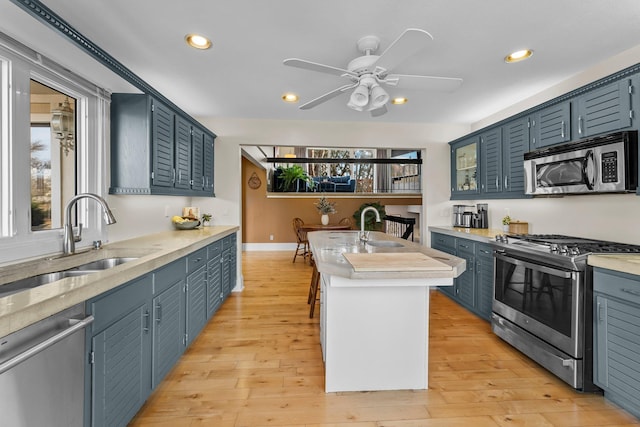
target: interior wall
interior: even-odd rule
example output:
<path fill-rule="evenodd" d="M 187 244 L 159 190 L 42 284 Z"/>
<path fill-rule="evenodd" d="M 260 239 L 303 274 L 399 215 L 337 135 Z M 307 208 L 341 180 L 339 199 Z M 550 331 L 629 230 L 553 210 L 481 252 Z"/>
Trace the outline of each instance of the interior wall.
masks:
<path fill-rule="evenodd" d="M 268 198 L 266 188 L 266 171 L 245 158 L 242 158 L 242 215 L 243 243 L 294 243 L 296 239 L 292 226 L 293 217 L 300 217 L 305 223 L 316 224 L 320 223 L 320 216 L 316 209 L 315 204 L 322 193 L 311 193 L 307 196 L 279 197 Z M 355 229 L 355 221 L 353 215 L 363 203 L 372 202 L 378 202 L 383 205 L 396 205 L 421 204 L 421 198 L 380 199 L 375 197 L 369 198 L 332 198 L 330 193 L 325 193 L 328 200 L 336 203 L 337 213 L 330 215 L 330 224 L 336 224 L 342 218 L 347 217 L 351 219 Z M 248 182 L 254 172 L 260 180 L 262 185 L 256 189 L 250 188 Z"/>

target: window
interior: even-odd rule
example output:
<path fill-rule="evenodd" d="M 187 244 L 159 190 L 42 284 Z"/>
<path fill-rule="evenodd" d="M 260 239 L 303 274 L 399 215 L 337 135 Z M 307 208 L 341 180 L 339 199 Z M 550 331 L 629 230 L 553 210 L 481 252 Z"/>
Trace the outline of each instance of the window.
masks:
<path fill-rule="evenodd" d="M 63 210 L 67 201 L 76 194 L 88 192 L 106 194 L 106 186 L 103 180 L 106 168 L 105 140 L 107 133 L 109 98 L 106 92 L 12 39 L 0 33 L 0 249 L 2 254 L 1 263 L 62 252 L 61 228 L 65 219 Z M 74 225 L 83 224 L 83 242 L 77 246 L 90 246 L 92 241 L 106 238 L 99 207 L 82 199 L 77 205 L 71 219 Z"/>

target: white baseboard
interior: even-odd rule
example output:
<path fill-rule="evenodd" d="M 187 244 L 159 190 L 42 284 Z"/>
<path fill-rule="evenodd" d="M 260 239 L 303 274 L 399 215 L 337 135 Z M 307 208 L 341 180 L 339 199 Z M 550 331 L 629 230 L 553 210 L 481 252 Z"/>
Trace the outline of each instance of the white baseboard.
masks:
<path fill-rule="evenodd" d="M 294 251 L 298 245 L 296 243 L 243 243 L 242 248 L 243 251 Z"/>

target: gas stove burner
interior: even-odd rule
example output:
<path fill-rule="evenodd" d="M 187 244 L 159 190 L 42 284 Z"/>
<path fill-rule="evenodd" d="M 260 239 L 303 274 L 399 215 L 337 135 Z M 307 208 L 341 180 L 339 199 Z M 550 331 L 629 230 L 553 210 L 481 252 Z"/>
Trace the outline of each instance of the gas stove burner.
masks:
<path fill-rule="evenodd" d="M 506 235 L 496 236 L 496 243 L 512 245 L 521 249 L 534 252 L 544 252 L 554 255 L 566 257 L 585 257 L 590 254 L 615 253 L 640 253 L 640 246 L 628 244 L 596 240 L 592 239 L 568 236 L 556 234 L 510 234 Z"/>

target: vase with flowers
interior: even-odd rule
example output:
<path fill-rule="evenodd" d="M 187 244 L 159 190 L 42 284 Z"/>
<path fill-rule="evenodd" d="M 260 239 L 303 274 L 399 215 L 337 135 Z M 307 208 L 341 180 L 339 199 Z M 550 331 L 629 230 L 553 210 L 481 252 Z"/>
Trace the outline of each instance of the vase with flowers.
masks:
<path fill-rule="evenodd" d="M 321 222 L 324 226 L 329 224 L 329 214 L 335 214 L 337 211 L 335 207 L 336 203 L 334 202 L 330 202 L 325 196 L 321 196 L 315 204 L 318 211 L 321 215 Z"/>

